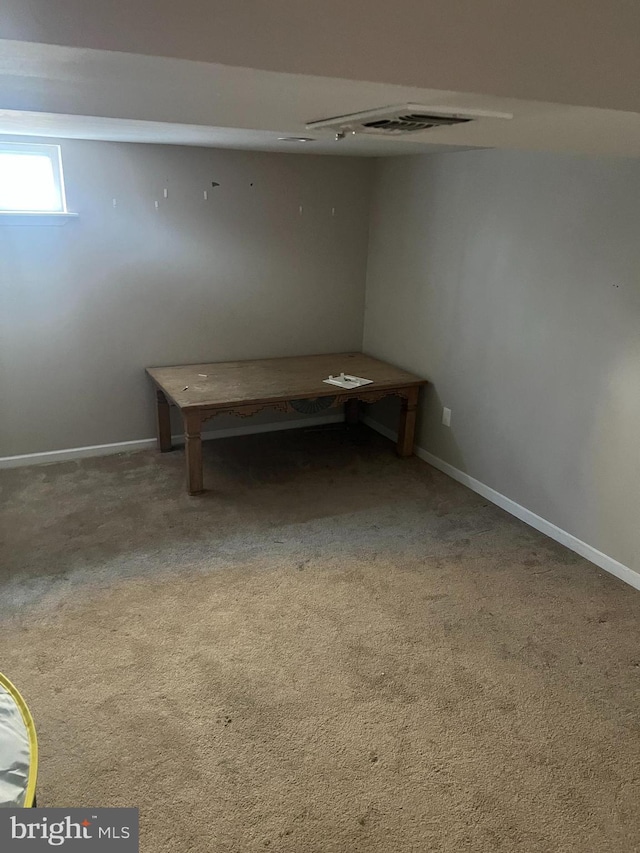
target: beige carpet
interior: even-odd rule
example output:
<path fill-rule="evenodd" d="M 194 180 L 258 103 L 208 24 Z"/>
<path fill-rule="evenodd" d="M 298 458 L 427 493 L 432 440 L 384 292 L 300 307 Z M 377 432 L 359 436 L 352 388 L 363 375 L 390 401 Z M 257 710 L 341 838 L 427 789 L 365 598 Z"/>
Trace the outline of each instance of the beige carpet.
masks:
<path fill-rule="evenodd" d="M 143 850 L 186 853 L 284 851 L 291 853 L 477 851 L 624 853 L 640 850 L 640 790 L 638 594 L 415 459 L 397 460 L 389 443 L 364 428 L 349 432 L 339 428 L 220 441 L 207 445 L 207 475 L 216 487 L 203 498 L 189 499 L 183 492 L 183 452 L 162 456 L 149 452 L 3 472 L 0 668 L 22 688 L 36 718 L 41 746 L 40 804 L 140 806 Z"/>

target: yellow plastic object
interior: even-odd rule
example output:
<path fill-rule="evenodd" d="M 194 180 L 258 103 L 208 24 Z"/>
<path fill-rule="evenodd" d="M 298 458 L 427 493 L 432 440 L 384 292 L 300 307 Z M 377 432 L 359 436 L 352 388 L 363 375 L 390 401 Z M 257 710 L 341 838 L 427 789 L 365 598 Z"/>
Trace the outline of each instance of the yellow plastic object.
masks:
<path fill-rule="evenodd" d="M 34 802 L 36 787 L 38 767 L 38 746 L 35 726 L 31 714 L 25 701 L 17 689 L 5 676 L 0 673 L 0 685 L 7 691 L 14 701 L 20 711 L 26 729 L 28 734 L 30 750 L 29 772 L 23 807 L 32 807 Z"/>

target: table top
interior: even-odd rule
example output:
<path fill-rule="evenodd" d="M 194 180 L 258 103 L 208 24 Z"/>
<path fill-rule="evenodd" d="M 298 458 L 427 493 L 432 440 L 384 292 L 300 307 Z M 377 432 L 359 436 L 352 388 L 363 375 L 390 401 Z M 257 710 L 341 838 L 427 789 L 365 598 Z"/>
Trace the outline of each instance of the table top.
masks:
<path fill-rule="evenodd" d="M 232 405 L 323 397 L 372 391 L 421 385 L 426 383 L 425 379 L 363 354 L 354 352 L 308 356 L 147 368 L 147 372 L 159 388 L 181 409 L 198 408 L 220 408 Z M 371 384 L 350 390 L 324 383 L 324 379 L 342 372 L 372 380 Z"/>

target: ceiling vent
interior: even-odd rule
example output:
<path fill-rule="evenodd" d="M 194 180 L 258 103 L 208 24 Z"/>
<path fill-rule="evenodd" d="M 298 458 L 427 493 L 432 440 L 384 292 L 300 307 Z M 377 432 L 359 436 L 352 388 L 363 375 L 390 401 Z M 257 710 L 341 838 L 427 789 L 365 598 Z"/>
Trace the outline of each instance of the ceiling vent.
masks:
<path fill-rule="evenodd" d="M 310 122 L 305 126 L 309 130 L 327 129 L 340 133 L 362 133 L 389 136 L 395 136 L 430 130 L 438 127 L 462 124 L 485 118 L 502 119 L 511 119 L 513 114 L 476 110 L 462 110 L 442 107 L 432 108 L 411 104 L 383 108 Z"/>

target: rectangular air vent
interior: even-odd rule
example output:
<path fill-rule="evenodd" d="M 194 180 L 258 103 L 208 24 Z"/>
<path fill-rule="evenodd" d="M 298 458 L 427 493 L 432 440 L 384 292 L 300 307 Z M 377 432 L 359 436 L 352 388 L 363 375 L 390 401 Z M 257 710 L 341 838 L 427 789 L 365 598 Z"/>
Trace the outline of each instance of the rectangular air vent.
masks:
<path fill-rule="evenodd" d="M 359 133 L 394 136 L 434 129 L 438 127 L 462 124 L 485 118 L 500 119 L 511 119 L 513 114 L 476 110 L 464 110 L 440 107 L 432 108 L 411 104 L 383 108 L 310 122 L 306 126 L 308 130 L 329 129 L 339 133 Z"/>

